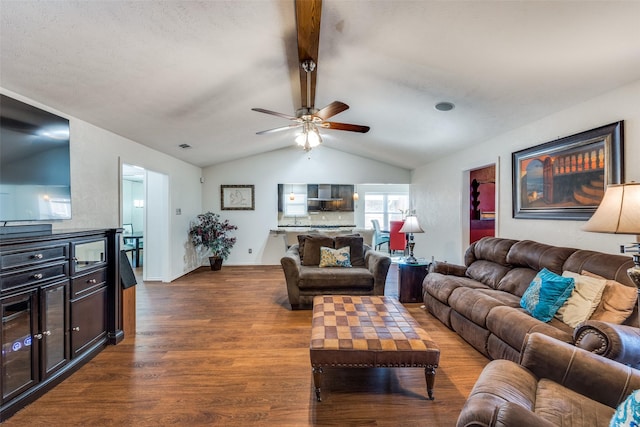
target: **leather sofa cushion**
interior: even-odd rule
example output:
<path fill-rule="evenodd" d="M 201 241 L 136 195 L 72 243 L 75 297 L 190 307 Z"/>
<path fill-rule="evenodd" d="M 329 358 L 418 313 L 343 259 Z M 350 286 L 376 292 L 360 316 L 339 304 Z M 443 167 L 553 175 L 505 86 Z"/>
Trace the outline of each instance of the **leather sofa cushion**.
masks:
<path fill-rule="evenodd" d="M 320 262 L 320 249 L 322 246 L 332 248 L 334 248 L 334 239 L 324 235 L 306 235 L 301 241 L 299 250 L 301 254 L 301 262 L 303 266 L 318 266 Z"/>
<path fill-rule="evenodd" d="M 423 282 L 423 289 L 426 290 L 429 295 L 446 304 L 449 305 L 449 298 L 454 290 L 460 287 L 479 288 L 488 288 L 487 286 L 470 278 L 455 276 L 445 275 L 438 273 L 428 273 Z"/>
<path fill-rule="evenodd" d="M 485 237 L 470 245 L 465 254 L 465 265 L 468 266 L 477 260 L 487 260 L 504 266 L 508 266 L 507 255 L 511 248 L 518 240 L 514 240 L 499 238 Z"/>
<path fill-rule="evenodd" d="M 528 334 L 535 332 L 539 332 L 565 342 L 572 342 L 572 338 L 573 328 L 554 318 L 550 322 L 546 323 L 540 321 L 534 318 L 523 309 L 505 306 L 499 306 L 492 309 L 487 316 L 486 322 L 486 326 L 488 330 L 515 349 L 520 351 Z"/>
<path fill-rule="evenodd" d="M 516 267 L 509 271 L 500 281 L 497 287 L 498 290 L 506 292 L 521 297 L 527 289 L 529 285 L 536 275 L 538 271 L 525 267 Z"/>
<path fill-rule="evenodd" d="M 528 267 L 534 270 L 539 271 L 545 268 L 557 274 L 562 274 L 565 261 L 576 251 L 576 249 L 553 246 L 527 240 L 523 240 L 514 244 L 507 255 L 507 262 L 515 266 Z"/>
<path fill-rule="evenodd" d="M 557 426 L 599 426 L 608 425 L 615 411 L 614 409 L 549 380 L 542 378 L 538 383 L 534 412 L 539 416 Z M 597 387 L 596 383 L 593 387 Z"/>
<path fill-rule="evenodd" d="M 461 287 L 454 290 L 451 294 L 449 301 L 450 306 L 457 312 L 475 324 L 485 328 L 486 317 L 493 308 L 504 305 L 504 303 L 486 294 L 481 290 Z"/>
<path fill-rule="evenodd" d="M 568 270 L 581 274 L 584 269 L 599 276 L 617 281 L 627 286 L 636 287 L 626 273 L 627 269 L 634 265 L 631 257 L 622 255 L 607 254 L 585 250 L 578 250 L 567 259 L 563 267 L 563 271 Z"/>
<path fill-rule="evenodd" d="M 499 283 L 504 276 L 509 272 L 510 268 L 488 260 L 477 260 L 467 267 L 466 274 L 468 277 L 481 282 L 495 289 L 497 288 Z"/>
<path fill-rule="evenodd" d="M 374 279 L 372 274 L 367 268 L 322 268 L 315 266 L 303 266 L 300 270 L 300 276 L 298 286 L 301 289 L 339 289 L 343 288 L 372 289 L 374 284 Z"/>

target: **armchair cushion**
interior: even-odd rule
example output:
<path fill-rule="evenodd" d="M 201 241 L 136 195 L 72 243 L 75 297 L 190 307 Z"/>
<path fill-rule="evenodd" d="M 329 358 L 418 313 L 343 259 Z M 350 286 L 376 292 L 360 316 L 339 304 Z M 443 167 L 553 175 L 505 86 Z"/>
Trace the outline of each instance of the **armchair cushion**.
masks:
<path fill-rule="evenodd" d="M 365 267 L 364 254 L 364 241 L 362 236 L 358 235 L 339 235 L 335 237 L 335 248 L 341 248 L 347 246 L 350 248 L 350 253 L 351 265 L 354 267 Z"/>
<path fill-rule="evenodd" d="M 320 258 L 319 267 L 346 267 L 351 268 L 352 266 L 350 258 L 350 250 L 349 246 L 336 249 L 325 247 L 324 246 L 320 248 L 321 255 Z"/>
<path fill-rule="evenodd" d="M 334 238 L 324 235 L 310 235 L 303 236 L 302 240 L 301 259 L 302 266 L 318 266 L 320 262 L 320 248 L 324 246 L 325 247 L 334 248 Z"/>

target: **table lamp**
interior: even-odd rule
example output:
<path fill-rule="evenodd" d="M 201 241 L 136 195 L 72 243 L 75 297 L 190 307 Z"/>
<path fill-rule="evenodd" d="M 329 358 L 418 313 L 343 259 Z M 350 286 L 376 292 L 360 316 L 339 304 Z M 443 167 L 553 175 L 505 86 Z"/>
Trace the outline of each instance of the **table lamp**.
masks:
<path fill-rule="evenodd" d="M 412 215 L 411 216 L 407 216 L 402 227 L 399 231 L 401 233 L 409 234 L 409 238 L 408 245 L 410 253 L 409 256 L 405 260 L 405 262 L 414 264 L 418 262 L 414 255 L 413 249 L 415 245 L 413 233 L 424 233 L 424 231 L 419 224 L 416 216 Z"/>
<path fill-rule="evenodd" d="M 582 228 L 585 231 L 618 234 L 640 234 L 640 183 L 632 182 L 624 184 L 609 185 L 599 206 L 591 218 Z M 621 253 L 634 253 L 633 258 L 634 266 L 627 270 L 628 275 L 638 289 L 638 313 L 640 326 L 640 243 L 636 242 L 626 245 L 621 245 L 620 249 Z"/>

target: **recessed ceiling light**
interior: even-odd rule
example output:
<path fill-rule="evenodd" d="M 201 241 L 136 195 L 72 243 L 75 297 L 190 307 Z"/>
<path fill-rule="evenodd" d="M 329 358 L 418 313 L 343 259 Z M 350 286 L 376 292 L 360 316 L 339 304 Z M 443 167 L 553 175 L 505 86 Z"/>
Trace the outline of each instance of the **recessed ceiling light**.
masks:
<path fill-rule="evenodd" d="M 440 102 L 435 105 L 435 108 L 440 111 L 450 111 L 454 109 L 455 107 L 455 105 L 453 103 L 449 102 Z"/>
<path fill-rule="evenodd" d="M 189 144 L 183 143 L 184 144 L 180 144 L 179 147 L 183 149 L 187 149 L 192 148 Z"/>

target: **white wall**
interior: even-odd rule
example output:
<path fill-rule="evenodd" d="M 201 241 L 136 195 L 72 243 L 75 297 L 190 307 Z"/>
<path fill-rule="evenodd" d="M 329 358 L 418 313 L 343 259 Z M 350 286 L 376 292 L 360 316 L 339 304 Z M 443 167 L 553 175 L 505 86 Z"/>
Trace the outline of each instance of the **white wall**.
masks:
<path fill-rule="evenodd" d="M 0 87 L 0 92 L 42 109 L 69 119 L 71 138 L 71 169 L 72 219 L 67 221 L 58 221 L 53 223 L 54 229 L 86 228 L 114 228 L 120 226 L 121 163 L 127 163 L 169 175 L 169 193 L 171 217 L 169 242 L 170 248 L 170 278 L 174 279 L 197 267 L 198 263 L 188 253 L 187 236 L 189 220 L 201 211 L 201 193 L 199 185 L 201 169 L 182 161 L 68 115 Z M 182 216 L 175 215 L 176 208 L 182 208 Z"/>
<path fill-rule="evenodd" d="M 226 264 L 254 264 L 277 265 L 284 251 L 285 245 L 283 236 L 270 233 L 271 229 L 277 229 L 277 184 L 282 183 L 298 182 L 302 183 L 319 182 L 330 184 L 359 183 L 370 183 L 409 184 L 411 174 L 408 170 L 334 150 L 324 146 L 312 150 L 310 158 L 300 147 L 291 147 L 260 155 L 212 166 L 203 170 L 204 183 L 202 187 L 203 211 L 219 212 L 224 219 L 228 219 L 239 228 L 234 234 L 238 239 Z M 220 211 L 220 188 L 221 184 L 232 185 L 255 185 L 255 211 Z M 253 253 L 249 254 L 248 249 L 252 249 Z"/>
<path fill-rule="evenodd" d="M 480 141 L 471 148 L 415 169 L 412 178 L 412 198 L 415 202 L 420 222 L 427 234 L 416 235 L 416 256 L 445 260 L 461 264 L 464 251 L 468 245 L 468 238 L 463 231 L 465 218 L 464 213 L 468 211 L 468 171 L 497 161 L 497 213 L 496 236 L 517 239 L 528 239 L 551 244 L 617 253 L 620 244 L 636 241 L 635 236 L 613 235 L 582 232 L 583 221 L 529 220 L 512 218 L 511 156 L 513 152 L 624 119 L 625 169 L 625 182 L 640 181 L 640 82 L 639 81 L 547 117 L 484 142 Z"/>

